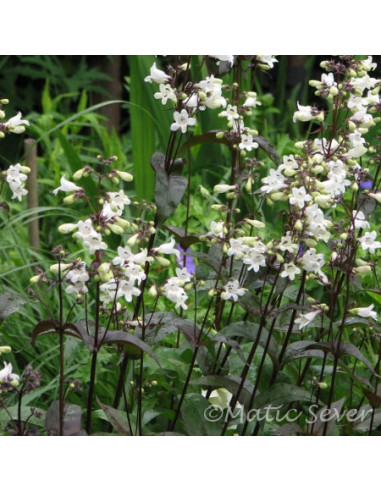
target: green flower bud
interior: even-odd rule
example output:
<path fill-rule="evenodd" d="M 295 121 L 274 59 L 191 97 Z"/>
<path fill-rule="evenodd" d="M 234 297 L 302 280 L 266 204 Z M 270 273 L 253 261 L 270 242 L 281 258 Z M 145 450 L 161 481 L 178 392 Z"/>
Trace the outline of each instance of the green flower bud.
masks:
<path fill-rule="evenodd" d="M 128 182 L 129 182 L 133 181 L 133 177 L 130 173 L 117 170 L 116 173 L 123 181 Z"/>
<path fill-rule="evenodd" d="M 161 266 L 166 267 L 170 266 L 171 263 L 170 260 L 167 259 L 163 257 L 159 256 L 158 255 L 155 259 Z"/>

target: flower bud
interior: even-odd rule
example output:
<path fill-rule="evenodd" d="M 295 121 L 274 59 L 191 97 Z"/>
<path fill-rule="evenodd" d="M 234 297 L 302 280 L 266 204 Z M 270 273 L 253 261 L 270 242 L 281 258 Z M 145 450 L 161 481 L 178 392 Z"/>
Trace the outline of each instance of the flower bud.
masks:
<path fill-rule="evenodd" d="M 152 285 L 149 290 L 148 293 L 151 297 L 156 298 L 158 296 L 158 292 L 155 285 Z"/>
<path fill-rule="evenodd" d="M 134 246 L 138 241 L 138 234 L 135 234 L 133 235 L 128 239 L 127 244 L 129 246 Z"/>
<path fill-rule="evenodd" d="M 107 226 L 110 230 L 116 234 L 120 234 L 119 235 L 123 234 L 124 230 L 121 226 L 115 223 L 111 224 L 108 224 Z"/>
<path fill-rule="evenodd" d="M 304 241 L 307 246 L 311 248 L 315 247 L 317 243 L 316 240 L 315 240 L 311 238 L 306 238 Z"/>
<path fill-rule="evenodd" d="M 206 198 L 210 197 L 210 193 L 206 188 L 201 185 L 199 185 L 200 191 L 202 196 Z"/>
<path fill-rule="evenodd" d="M 76 199 L 76 198 L 75 194 L 73 194 L 66 196 L 63 200 L 63 201 L 65 204 L 69 204 L 69 205 L 74 203 Z"/>
<path fill-rule="evenodd" d="M 130 173 L 117 170 L 116 173 L 123 181 L 128 182 L 129 182 L 133 181 L 133 177 Z"/>
<path fill-rule="evenodd" d="M 324 390 L 328 388 L 328 384 L 325 382 L 318 382 L 317 385 L 320 389 Z"/>
<path fill-rule="evenodd" d="M 353 269 L 353 273 L 360 275 L 366 274 L 371 272 L 372 270 L 372 269 L 370 265 L 365 265 L 367 266 L 354 267 Z"/>
<path fill-rule="evenodd" d="M 29 280 L 30 283 L 33 284 L 38 283 L 40 281 L 41 277 L 41 275 L 36 275 L 32 277 Z"/>
<path fill-rule="evenodd" d="M 223 139 L 225 136 L 225 132 L 221 131 L 219 132 L 217 132 L 215 136 L 216 136 L 217 139 Z"/>
<path fill-rule="evenodd" d="M 256 220 L 249 219 L 245 219 L 245 222 L 258 229 L 264 229 L 266 227 L 264 223 L 260 221 Z"/>
<path fill-rule="evenodd" d="M 111 264 L 106 262 L 104 263 L 103 263 L 99 266 L 98 271 L 99 277 L 102 282 L 107 282 L 113 278 L 114 276 L 111 268 Z"/>
<path fill-rule="evenodd" d="M 58 231 L 62 234 L 66 234 L 71 232 L 76 229 L 77 229 L 78 225 L 73 223 L 65 223 L 67 224 L 62 224 L 58 227 Z"/>
<path fill-rule="evenodd" d="M 374 199 L 379 203 L 381 203 L 381 192 L 376 192 L 378 193 L 369 193 L 369 195 L 367 195 Z"/>
<path fill-rule="evenodd" d="M 294 225 L 294 229 L 300 232 L 301 231 L 303 230 L 303 224 L 301 220 L 299 218 L 295 223 Z"/>
<path fill-rule="evenodd" d="M 77 170 L 73 175 L 73 177 L 72 175 L 74 181 L 78 180 L 82 178 L 85 172 L 85 168 L 84 168 Z"/>
<path fill-rule="evenodd" d="M 166 267 L 170 266 L 171 262 L 166 258 L 160 256 L 156 256 L 155 259 L 161 266 Z"/>
<path fill-rule="evenodd" d="M 286 201 L 288 200 L 288 196 L 284 193 L 280 191 L 279 192 L 275 192 L 270 195 L 271 200 L 276 201 Z"/>
<path fill-rule="evenodd" d="M 12 349 L 11 348 L 10 346 L 0 346 L 0 354 L 3 354 L 10 353 Z"/>
<path fill-rule="evenodd" d="M 217 185 L 215 185 L 213 191 L 216 193 L 225 193 L 232 190 L 235 190 L 236 186 L 235 185 L 219 184 Z"/>
<path fill-rule="evenodd" d="M 5 105 L 9 104 L 9 100 L 5 98 L 0 100 L 0 104 Z"/>
<path fill-rule="evenodd" d="M 121 227 L 126 229 L 126 228 L 130 227 L 131 223 L 128 221 L 120 217 L 116 216 L 115 218 L 115 222 Z"/>
<path fill-rule="evenodd" d="M 64 272 L 73 266 L 71 265 L 73 264 L 66 264 L 62 263 L 60 264 L 54 264 L 50 266 L 50 272 L 54 274 L 58 274 L 60 270 L 62 274 Z"/>

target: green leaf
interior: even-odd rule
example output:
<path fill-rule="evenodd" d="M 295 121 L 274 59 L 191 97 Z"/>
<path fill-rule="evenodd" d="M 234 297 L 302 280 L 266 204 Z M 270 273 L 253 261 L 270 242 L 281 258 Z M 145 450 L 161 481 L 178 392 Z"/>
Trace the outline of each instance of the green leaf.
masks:
<path fill-rule="evenodd" d="M 263 408 L 269 405 L 276 406 L 283 406 L 288 404 L 292 402 L 303 401 L 311 401 L 311 392 L 301 387 L 295 386 L 285 383 L 278 383 L 271 386 L 256 397 L 255 404 L 255 408 Z"/>
<path fill-rule="evenodd" d="M 208 408 L 212 406 L 209 401 L 197 393 L 195 394 L 189 394 L 185 396 L 181 409 L 181 413 L 184 425 L 188 435 L 195 436 L 215 436 L 220 435 L 221 429 L 221 423 L 215 422 L 211 422 L 206 419 Z"/>
<path fill-rule="evenodd" d="M 5 319 L 12 314 L 19 311 L 20 309 L 27 301 L 20 296 L 16 294 L 12 293 L 7 293 L 0 295 L 0 326 Z"/>
<path fill-rule="evenodd" d="M 102 403 L 98 398 L 97 400 L 99 405 L 104 412 L 106 417 L 108 421 L 117 432 L 121 435 L 126 436 L 130 435 L 128 427 L 128 422 L 121 414 L 118 410 L 112 407 Z"/>
<path fill-rule="evenodd" d="M 130 106 L 130 121 L 132 148 L 132 156 L 134 167 L 134 180 L 137 197 L 141 199 L 151 200 L 153 196 L 155 178 L 150 165 L 150 158 L 155 150 L 155 122 L 150 110 L 151 100 L 156 103 L 152 96 L 152 88 L 146 86 L 151 85 L 144 82 L 144 77 L 149 74 L 149 68 L 152 64 L 152 56 L 129 56 L 128 60 L 130 67 L 130 99 L 134 104 Z"/>

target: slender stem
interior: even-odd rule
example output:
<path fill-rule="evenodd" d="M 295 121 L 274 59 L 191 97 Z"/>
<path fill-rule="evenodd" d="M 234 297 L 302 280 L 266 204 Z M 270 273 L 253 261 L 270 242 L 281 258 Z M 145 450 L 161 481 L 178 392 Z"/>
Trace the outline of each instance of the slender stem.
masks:
<path fill-rule="evenodd" d="M 86 431 L 90 436 L 91 426 L 91 420 L 93 400 L 94 396 L 95 382 L 97 359 L 98 351 L 99 349 L 98 344 L 99 326 L 100 304 L 100 282 L 96 282 L 96 302 L 95 323 L 94 346 L 92 357 L 92 361 L 90 375 L 90 380 L 88 396 L 87 409 L 86 427 Z"/>
<path fill-rule="evenodd" d="M 61 262 L 59 259 L 58 263 L 59 275 L 58 280 L 59 302 L 59 340 L 60 362 L 59 385 L 59 435 L 62 436 L 64 435 L 64 408 L 65 404 L 64 391 L 64 341 L 63 318 L 63 296 L 62 289 L 61 266 Z"/>

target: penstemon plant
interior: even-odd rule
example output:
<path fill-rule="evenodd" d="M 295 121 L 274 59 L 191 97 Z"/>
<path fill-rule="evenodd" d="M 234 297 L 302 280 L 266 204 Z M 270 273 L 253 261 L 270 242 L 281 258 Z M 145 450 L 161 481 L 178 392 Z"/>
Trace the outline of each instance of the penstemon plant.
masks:
<path fill-rule="evenodd" d="M 45 431 L 52 435 L 88 435 L 95 432 L 128 435 L 233 435 L 283 434 L 312 435 L 373 433 L 381 422 L 379 385 L 381 354 L 377 308 L 380 302 L 378 257 L 381 246 L 377 225 L 377 204 L 381 201 L 380 182 L 381 149 L 373 137 L 379 122 L 381 81 L 369 75 L 377 68 L 371 57 L 340 56 L 323 62 L 321 80 L 310 80 L 322 107 L 297 104 L 292 121 L 307 130 L 305 140 L 292 143 L 293 151 L 282 154 L 256 130 L 262 99 L 253 89 L 258 71 L 266 74 L 276 66 L 277 59 L 271 55 L 207 56 L 171 57 L 164 72 L 156 60 L 142 83 L 155 85 L 154 98 L 164 111 L 173 110 L 165 153 L 155 152 L 150 162 L 156 176 L 154 204 L 134 201 L 127 189 L 134 177 L 118 167 L 118 158 L 97 156 L 97 164 L 86 165 L 71 176 L 65 174 L 53 192 L 68 206 L 79 207 L 82 218 L 76 222 L 59 224 L 58 230 L 66 237 L 52 251 L 55 261 L 48 272 L 41 267 L 31 281 L 30 295 L 46 310 L 48 317 L 36 323 L 32 335 L 33 345 L 41 335 L 58 334 L 59 355 L 58 400 L 51 401 L 45 417 Z M 211 191 L 204 182 L 200 187 L 204 204 L 204 222 L 195 221 L 192 160 L 200 145 L 222 145 L 227 163 L 225 177 Z M 69 377 L 66 349 L 68 336 L 83 342 L 88 352 L 88 371 L 81 381 L 83 399 L 70 390 L 80 384 Z M 19 397 L 19 413 L 14 426 L 18 434 L 28 432 L 21 415 L 22 395 L 39 384 L 39 377 L 29 367 Z M 5 173 L 15 197 L 21 198 L 26 169 L 17 164 Z M 98 378 L 106 356 L 112 376 L 113 395 L 106 400 Z M 220 126 L 201 133 L 198 120 L 210 111 L 219 115 Z M 7 364 L 1 373 L 7 388 L 17 388 L 18 378 Z M 20 117 L 9 128 L 24 124 Z"/>

